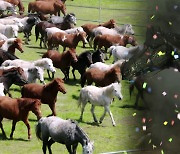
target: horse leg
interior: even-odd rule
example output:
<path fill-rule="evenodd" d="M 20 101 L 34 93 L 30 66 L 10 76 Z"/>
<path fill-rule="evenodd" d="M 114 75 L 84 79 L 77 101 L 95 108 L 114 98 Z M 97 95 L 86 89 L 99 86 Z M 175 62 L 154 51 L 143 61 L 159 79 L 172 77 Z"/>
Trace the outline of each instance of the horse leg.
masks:
<path fill-rule="evenodd" d="M 74 80 L 76 80 L 76 77 L 74 71 L 75 73 L 75 69 L 73 67 L 72 72 Z"/>
<path fill-rule="evenodd" d="M 49 104 L 50 110 L 51 108 L 52 114 L 50 115 L 56 116 L 55 105 L 55 103 L 51 104 Z"/>
<path fill-rule="evenodd" d="M 17 121 L 13 120 L 12 124 L 12 128 L 10 136 L 10 139 L 13 139 L 13 134 L 15 130 L 15 128 Z"/>
<path fill-rule="evenodd" d="M 49 154 L 52 154 L 51 145 L 56 142 L 51 138 L 48 142 L 48 146 Z"/>
<path fill-rule="evenodd" d="M 31 133 L 30 126 L 28 120 L 29 119 L 26 119 L 22 121 L 25 123 L 25 124 L 28 130 L 28 138 L 30 141 L 31 137 Z"/>
<path fill-rule="evenodd" d="M 81 114 L 79 120 L 82 121 L 84 111 L 86 104 L 87 103 L 83 104 L 85 103 L 83 102 L 81 110 Z"/>
<path fill-rule="evenodd" d="M 93 116 L 94 121 L 97 123 L 98 122 L 94 112 L 95 106 L 93 104 L 91 107 L 91 112 Z"/>
<path fill-rule="evenodd" d="M 102 123 L 103 120 L 105 116 L 107 111 L 105 107 L 104 108 L 104 112 L 102 116 L 101 117 L 99 122 Z"/>
<path fill-rule="evenodd" d="M 7 138 L 7 137 L 3 128 L 2 122 L 3 118 L 4 117 L 0 117 L 0 127 L 2 131 L 2 133 L 5 138 Z"/>
<path fill-rule="evenodd" d="M 72 150 L 71 145 L 66 145 L 67 151 L 68 149 L 69 154 L 73 154 Z"/>
<path fill-rule="evenodd" d="M 73 154 L 76 154 L 76 150 L 77 150 L 78 143 L 74 144 L 73 144 L 72 148 L 73 152 Z"/>
<path fill-rule="evenodd" d="M 113 116 L 109 108 L 109 106 L 104 107 L 106 108 L 106 110 L 109 114 L 112 121 L 113 126 L 116 126 L 116 124 L 114 120 Z"/>
<path fill-rule="evenodd" d="M 46 151 L 47 141 L 43 141 L 43 144 L 42 149 L 44 154 L 46 154 Z"/>

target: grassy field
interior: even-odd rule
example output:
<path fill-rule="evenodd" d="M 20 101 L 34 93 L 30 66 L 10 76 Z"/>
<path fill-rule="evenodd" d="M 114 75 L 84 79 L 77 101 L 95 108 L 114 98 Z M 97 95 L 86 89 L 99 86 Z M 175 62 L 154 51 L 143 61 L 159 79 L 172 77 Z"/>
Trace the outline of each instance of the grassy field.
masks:
<path fill-rule="evenodd" d="M 139 138 L 141 137 L 142 133 L 140 126 L 141 126 L 141 118 L 144 112 L 136 110 L 132 108 L 123 108 L 124 105 L 133 105 L 135 96 L 135 92 L 130 100 L 128 88 L 129 85 L 127 81 L 122 81 L 123 88 L 122 90 L 124 99 L 120 101 L 116 99 L 115 100 L 110 107 L 117 125 L 116 127 L 112 127 L 111 121 L 109 115 L 106 116 L 102 124 L 98 126 L 93 123 L 93 119 L 90 110 L 90 104 L 87 105 L 84 114 L 84 121 L 78 124 L 83 128 L 90 138 L 92 140 L 95 142 L 95 147 L 94 154 L 111 151 L 116 151 L 128 149 L 135 149 Z M 1 132 L 0 133 L 0 154 L 10 154 L 14 153 L 19 154 L 37 154 L 42 153 L 41 146 L 42 148 L 42 142 L 37 139 L 35 135 L 35 126 L 37 122 L 34 114 L 30 113 L 29 118 L 32 134 L 32 140 L 28 141 L 27 138 L 27 129 L 23 122 L 17 123 L 16 129 L 14 133 L 14 140 L 3 140 Z M 78 120 L 80 115 L 80 108 L 77 107 L 77 101 L 79 96 L 79 92 L 81 88 L 78 80 L 74 81 L 70 70 L 70 80 L 64 84 L 67 90 L 67 94 L 58 93 L 58 98 L 56 104 L 56 108 L 58 116 L 65 119 L 69 118 L 73 119 Z M 144 20 L 142 12 L 130 11 L 116 11 L 102 10 L 101 15 L 101 21 L 106 21 L 113 18 L 119 23 L 130 23 L 134 25 L 144 25 L 143 19 Z M 67 11 L 75 13 L 78 19 L 91 20 L 99 21 L 99 14 L 98 10 L 92 10 L 69 6 L 72 5 L 98 6 L 99 2 L 96 0 L 75 0 L 73 1 L 67 0 Z M 35 42 L 34 30 L 33 28 L 30 45 L 24 45 L 24 53 L 22 54 L 17 51 L 16 54 L 19 58 L 26 60 L 35 60 L 41 58 L 42 54 L 47 51 L 44 49 L 39 49 L 39 41 Z M 115 0 L 102 0 L 101 3 L 102 7 L 115 9 L 119 8 L 138 9 L 145 9 L 144 2 L 138 2 L 130 1 L 130 2 Z M 53 154 L 54 153 L 68 154 L 64 145 L 56 143 L 52 147 Z M 9 136 L 11 129 L 11 120 L 4 119 L 3 123 L 6 134 Z M 13 97 L 21 97 L 20 90 L 19 86 L 12 86 L 11 91 Z M 42 104 L 42 110 L 43 116 L 48 116 L 51 112 L 47 105 Z M 98 118 L 102 115 L 103 111 L 102 107 L 96 107 L 95 112 Z M 144 30 L 139 27 L 135 27 L 135 33 L 144 35 Z M 80 43 L 77 49 L 78 54 L 86 50 L 82 48 L 82 44 Z M 57 70 L 55 77 L 63 78 L 64 77 L 60 70 Z M 87 21 L 79 20 L 77 22 L 77 26 L 87 23 Z M 143 37 L 136 37 L 139 43 L 143 43 Z M 48 83 L 49 81 L 47 78 L 47 74 L 45 71 L 45 82 Z M 82 148 L 79 144 L 78 149 L 78 153 L 81 153 Z M 28 0 L 27 2 L 23 2 L 27 9 Z M 105 62 L 108 63 L 112 63 L 112 59 Z M 76 75 L 79 80 L 79 74 L 76 71 Z M 23 38 L 22 33 L 18 37 Z M 139 127 L 140 131 L 137 131 Z M 59 49 L 62 51 L 62 48 Z"/>

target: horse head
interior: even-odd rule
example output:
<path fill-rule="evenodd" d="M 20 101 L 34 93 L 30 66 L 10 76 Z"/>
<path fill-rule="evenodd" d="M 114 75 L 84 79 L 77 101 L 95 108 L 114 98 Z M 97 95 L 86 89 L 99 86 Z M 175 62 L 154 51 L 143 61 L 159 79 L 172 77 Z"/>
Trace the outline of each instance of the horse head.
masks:
<path fill-rule="evenodd" d="M 15 48 L 17 48 L 22 54 L 24 52 L 23 47 L 22 49 L 23 44 L 22 40 L 19 38 L 18 38 L 14 40 L 14 44 L 13 44 Z"/>
<path fill-rule="evenodd" d="M 86 32 L 78 32 L 77 35 L 81 41 L 85 44 L 89 43 L 88 42 L 86 38 L 87 37 Z"/>
<path fill-rule="evenodd" d="M 85 143 L 83 146 L 83 154 L 93 154 L 94 146 L 94 142 L 91 142 L 90 140 L 86 140 L 84 141 Z"/>
<path fill-rule="evenodd" d="M 64 81 L 60 78 L 55 78 L 53 82 L 55 83 L 56 87 L 56 89 L 64 94 L 66 94 L 66 90 L 64 86 Z"/>
<path fill-rule="evenodd" d="M 123 97 L 121 91 L 121 86 L 122 88 L 121 83 L 115 82 L 117 83 L 112 83 L 113 88 L 113 92 L 116 97 L 120 100 L 124 98 Z"/>
<path fill-rule="evenodd" d="M 54 7 L 58 10 L 60 11 L 61 10 L 65 17 L 66 13 L 66 7 L 64 3 L 63 5 L 63 3 L 59 1 L 58 3 L 57 0 L 54 4 Z"/>
<path fill-rule="evenodd" d="M 76 53 L 76 50 L 73 48 L 70 49 L 66 52 L 70 52 L 69 53 L 73 62 L 77 62 L 78 61 Z"/>
<path fill-rule="evenodd" d="M 41 103 L 39 99 L 31 99 L 32 104 L 31 109 L 32 112 L 37 116 L 37 120 L 41 119 L 42 116 L 40 108 L 41 108 Z"/>
<path fill-rule="evenodd" d="M 64 17 L 64 21 L 74 25 L 76 25 L 76 18 L 74 13 L 70 13 L 68 14 Z"/>

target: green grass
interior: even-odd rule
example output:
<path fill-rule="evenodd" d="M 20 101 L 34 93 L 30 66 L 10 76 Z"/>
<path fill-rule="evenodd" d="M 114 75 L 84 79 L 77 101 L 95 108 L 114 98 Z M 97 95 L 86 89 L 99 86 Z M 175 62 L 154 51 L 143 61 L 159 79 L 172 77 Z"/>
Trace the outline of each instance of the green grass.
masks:
<path fill-rule="evenodd" d="M 128 82 L 122 81 L 123 88 L 122 89 L 124 99 L 120 101 L 116 99 L 115 100 L 110 107 L 117 125 L 116 127 L 113 127 L 110 118 L 108 114 L 106 116 L 102 124 L 98 126 L 94 125 L 92 116 L 90 112 L 90 105 L 88 104 L 85 109 L 83 122 L 78 124 L 83 128 L 90 138 L 92 140 L 95 142 L 95 149 L 94 154 L 98 153 L 112 151 L 117 151 L 127 149 L 134 149 L 136 146 L 138 140 L 142 134 L 142 132 L 135 132 L 136 127 L 140 127 L 141 122 L 142 112 L 131 108 L 122 108 L 123 105 L 133 105 L 136 91 L 130 99 L 129 95 L 128 86 Z M 27 129 L 23 122 L 18 122 L 14 134 L 14 140 L 2 140 L 2 135 L 0 131 L 0 154 L 9 154 L 13 153 L 20 154 L 37 154 L 42 153 L 41 146 L 42 148 L 42 142 L 37 139 L 35 135 L 35 126 L 37 122 L 34 114 L 30 113 L 29 117 L 32 135 L 32 140 L 27 142 Z M 65 87 L 67 90 L 67 94 L 58 93 L 58 98 L 56 104 L 57 115 L 62 118 L 66 119 L 69 118 L 73 119 L 78 120 L 80 115 L 80 108 L 77 107 L 77 100 L 79 96 L 80 87 L 79 80 L 75 81 L 73 79 L 71 71 L 70 72 L 70 81 L 65 83 Z M 128 23 L 135 24 L 144 25 L 143 13 L 139 12 L 125 11 L 116 11 L 102 10 L 101 15 L 102 15 L 101 20 L 106 21 L 113 18 L 119 23 Z M 39 49 L 39 41 L 35 42 L 34 30 L 33 28 L 31 40 L 31 45 L 24 45 L 24 53 L 22 54 L 17 51 L 16 55 L 22 59 L 27 60 L 35 60 L 41 58 L 42 54 L 47 51 L 44 49 Z M 144 3 L 136 2 L 132 1 L 130 2 L 115 0 L 101 0 L 102 7 L 114 8 L 143 9 L 145 8 Z M 80 8 L 76 8 L 71 6 L 67 6 L 67 12 L 74 12 L 79 19 L 90 20 L 99 20 L 99 14 L 98 10 L 92 10 Z M 100 3 L 96 0 L 76 0 L 72 1 L 68 0 L 67 5 L 74 4 L 72 5 L 98 6 Z M 56 143 L 52 147 L 53 154 L 54 153 L 68 154 L 64 145 Z M 6 134 L 9 136 L 11 129 L 11 120 L 4 119 L 3 123 Z M 11 91 L 13 97 L 21 97 L 20 92 L 19 86 L 12 86 Z M 43 116 L 48 116 L 51 112 L 48 106 L 42 103 L 42 110 Z M 102 115 L 103 111 L 103 107 L 96 107 L 95 112 L 98 118 Z M 55 77 L 63 78 L 64 77 L 60 70 L 57 70 Z M 78 54 L 85 50 L 82 48 L 82 44 L 81 42 L 77 48 Z M 141 28 L 136 27 L 135 32 L 139 34 L 143 34 L 144 30 L 141 30 Z M 77 27 L 87 22 L 79 20 L 77 22 Z M 143 37 L 137 37 L 139 43 L 144 42 Z M 78 149 L 78 153 L 81 153 L 82 148 L 79 144 Z M 112 59 L 105 62 L 107 63 L 111 63 Z M 80 77 L 77 71 L 76 73 L 77 78 Z M 138 114 L 136 116 L 132 116 L 134 112 Z M 28 2 L 24 2 L 24 5 L 27 6 Z M 18 37 L 23 38 L 22 33 Z M 47 73 L 45 73 L 45 78 L 47 78 Z M 50 81 L 46 80 L 44 81 L 47 83 Z M 63 48 L 60 48 L 61 53 Z"/>

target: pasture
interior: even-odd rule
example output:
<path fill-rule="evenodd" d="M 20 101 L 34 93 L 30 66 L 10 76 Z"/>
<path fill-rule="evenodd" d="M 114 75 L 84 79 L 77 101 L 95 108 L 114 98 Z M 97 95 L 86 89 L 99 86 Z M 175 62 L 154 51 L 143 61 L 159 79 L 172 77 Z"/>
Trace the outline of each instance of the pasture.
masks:
<path fill-rule="evenodd" d="M 134 105 L 136 92 L 135 91 L 130 99 L 129 93 L 129 83 L 126 81 L 122 81 L 122 93 L 124 97 L 123 100 L 115 99 L 111 106 L 111 111 L 113 114 L 117 126 L 113 127 L 108 113 L 102 123 L 99 126 L 93 123 L 93 118 L 90 111 L 90 103 L 86 106 L 83 118 L 83 122 L 78 123 L 88 135 L 93 142 L 95 147 L 94 152 L 96 154 L 105 152 L 132 149 L 136 149 L 136 145 L 142 134 L 143 134 L 141 126 L 141 119 L 143 115 L 143 111 L 131 108 L 125 108 L 122 106 L 130 105 Z M 35 131 L 35 126 L 37 123 L 35 115 L 30 112 L 29 118 L 32 134 L 32 139 L 27 141 L 27 129 L 23 123 L 24 122 L 19 122 L 16 127 L 13 140 L 3 140 L 1 131 L 0 134 L 0 153 L 5 154 L 17 153 L 18 154 L 37 154 L 42 153 L 42 142 L 36 138 Z M 101 21 L 106 21 L 112 18 L 121 24 L 130 23 L 133 25 L 144 25 L 144 13 L 136 11 L 118 11 L 117 8 L 138 9 L 145 9 L 145 3 L 141 2 L 113 0 L 102 0 L 101 3 L 102 7 L 114 8 L 114 11 L 104 10 L 101 11 Z M 78 99 L 81 87 L 79 79 L 81 75 L 76 71 L 77 80 L 73 81 L 73 76 L 70 69 L 70 81 L 65 82 L 66 94 L 58 93 L 56 105 L 57 116 L 58 116 L 64 119 L 73 119 L 78 121 L 80 114 L 80 109 L 77 104 Z M 77 20 L 77 27 L 87 23 L 91 21 L 85 21 L 88 19 L 97 21 L 99 14 L 98 10 L 91 10 L 80 7 L 73 7 L 72 5 L 98 6 L 99 4 L 98 0 L 73 0 L 75 1 L 68 0 L 66 1 L 67 7 L 67 13 L 74 12 L 77 18 L 85 20 Z M 35 43 L 34 27 L 32 33 L 31 40 L 29 45 L 24 45 L 24 53 L 16 52 L 17 56 L 22 59 L 31 61 L 39 59 L 48 50 L 39 48 L 39 40 Z M 68 153 L 64 145 L 56 143 L 52 145 L 52 152 L 55 153 L 67 154 Z M 143 36 L 139 36 L 140 34 L 144 35 L 145 30 L 144 27 L 134 27 L 135 33 L 139 35 L 136 37 L 139 44 L 144 43 Z M 5 119 L 3 121 L 4 129 L 8 137 L 11 131 L 11 125 L 12 121 Z M 10 90 L 13 98 L 21 97 L 19 86 L 13 86 Z M 41 108 L 43 117 L 51 114 L 51 111 L 47 104 L 42 104 Z M 86 50 L 90 49 L 88 45 L 86 49 L 82 47 L 82 43 L 80 42 L 76 50 L 78 54 Z M 103 114 L 103 107 L 96 107 L 95 113 L 98 118 Z M 56 69 L 55 77 L 65 78 L 60 70 Z M 45 71 L 45 82 L 49 83 L 48 75 Z M 27 13 L 27 6 L 29 1 L 23 1 Z M 112 56 L 106 63 L 110 64 L 113 60 Z M 82 148 L 79 144 L 78 149 L 78 153 L 81 153 Z M 19 38 L 23 38 L 23 34 L 19 34 Z M 58 51 L 62 52 L 62 46 Z"/>

